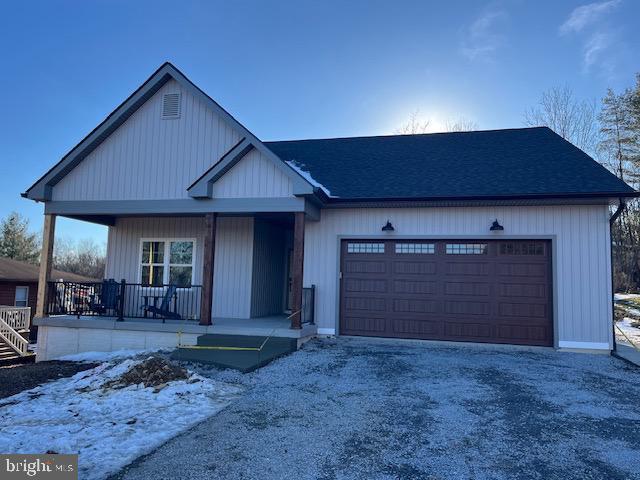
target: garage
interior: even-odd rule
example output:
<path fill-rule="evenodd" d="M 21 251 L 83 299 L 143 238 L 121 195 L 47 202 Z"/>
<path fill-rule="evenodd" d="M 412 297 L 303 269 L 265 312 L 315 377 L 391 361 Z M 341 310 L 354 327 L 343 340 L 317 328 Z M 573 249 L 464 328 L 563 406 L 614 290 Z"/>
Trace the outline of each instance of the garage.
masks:
<path fill-rule="evenodd" d="M 553 346 L 553 321 L 551 269 L 551 243 L 547 240 L 345 240 L 341 241 L 340 334 L 351 335 L 549 346 Z"/>

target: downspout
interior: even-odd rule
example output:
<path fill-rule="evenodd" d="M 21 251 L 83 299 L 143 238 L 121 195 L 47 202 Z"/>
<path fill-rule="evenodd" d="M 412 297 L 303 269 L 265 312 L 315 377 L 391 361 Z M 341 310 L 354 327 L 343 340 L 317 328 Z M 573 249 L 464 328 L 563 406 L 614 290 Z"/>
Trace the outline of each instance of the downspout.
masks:
<path fill-rule="evenodd" d="M 609 220 L 610 226 L 610 254 L 611 276 L 612 302 L 612 347 L 612 351 L 615 352 L 616 350 L 615 311 L 615 302 L 614 279 L 613 247 L 613 243 L 612 228 L 615 222 L 618 218 L 624 211 L 626 207 L 626 204 L 622 198 L 620 198 L 618 206 L 616 210 L 610 218 Z"/>

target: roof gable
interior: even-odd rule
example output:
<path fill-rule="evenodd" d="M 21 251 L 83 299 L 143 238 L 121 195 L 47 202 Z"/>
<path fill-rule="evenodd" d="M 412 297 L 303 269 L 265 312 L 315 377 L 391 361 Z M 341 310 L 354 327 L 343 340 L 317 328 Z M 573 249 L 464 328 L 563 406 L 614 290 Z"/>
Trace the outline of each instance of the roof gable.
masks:
<path fill-rule="evenodd" d="M 211 109 L 233 128 L 237 131 L 239 136 L 250 142 L 252 146 L 260 151 L 273 162 L 282 163 L 277 156 L 263 145 L 261 141 L 250 132 L 225 110 L 188 79 L 175 67 L 167 62 L 149 77 L 142 85 L 99 125 L 22 195 L 28 198 L 43 201 L 52 200 L 52 188 L 88 156 L 133 115 L 136 111 L 159 91 L 166 83 L 172 79 L 179 83 L 181 87 Z"/>
<path fill-rule="evenodd" d="M 218 161 L 188 188 L 189 195 L 194 198 L 212 198 L 220 196 L 239 196 L 240 189 L 245 193 L 241 196 L 247 197 L 302 195 L 312 194 L 314 190 L 313 186 L 293 169 L 271 153 L 266 156 L 262 150 L 258 150 L 249 139 L 243 138 Z M 232 187 L 232 176 L 243 176 L 239 180 L 244 185 Z M 240 161 L 247 164 L 251 161 L 251 166 L 239 172 Z M 270 195 L 264 194 L 270 191 Z"/>

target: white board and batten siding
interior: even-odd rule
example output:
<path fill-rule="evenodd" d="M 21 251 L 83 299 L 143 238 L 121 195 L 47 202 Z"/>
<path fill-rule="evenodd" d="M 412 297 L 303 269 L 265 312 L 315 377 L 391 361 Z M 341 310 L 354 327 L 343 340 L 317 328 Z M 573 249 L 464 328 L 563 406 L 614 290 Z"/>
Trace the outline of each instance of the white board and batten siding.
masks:
<path fill-rule="evenodd" d="M 293 197 L 293 181 L 286 175 L 272 162 L 266 159 L 262 153 L 254 148 L 213 185 L 212 193 L 214 198 L 268 198 Z"/>
<path fill-rule="evenodd" d="M 253 248 L 253 217 L 220 217 L 217 221 L 214 272 L 214 288 L 213 313 L 214 317 L 235 318 L 250 318 Z M 119 218 L 114 226 L 109 228 L 109 232 L 105 278 L 123 279 L 136 284 L 140 281 L 141 239 L 146 238 L 160 239 L 165 238 L 195 238 L 194 284 L 202 285 L 203 246 L 205 227 L 203 217 L 148 217 L 146 218 Z"/>
<path fill-rule="evenodd" d="M 305 240 L 304 286 L 316 284 L 316 319 L 319 333 L 338 333 L 339 267 L 339 243 L 341 238 L 355 237 L 366 238 L 401 238 L 405 237 L 442 238 L 548 238 L 552 240 L 555 337 L 556 346 L 567 348 L 610 349 L 612 342 L 612 297 L 610 275 L 609 210 L 606 205 L 592 206 L 486 207 L 452 208 L 339 209 L 323 210 L 321 222 L 307 222 Z M 490 235 L 489 227 L 496 217 L 505 228 L 501 233 Z M 389 219 L 395 227 L 394 233 L 382 236 L 381 228 Z"/>
<path fill-rule="evenodd" d="M 53 201 L 78 200 L 128 200 L 183 199 L 189 198 L 187 188 L 241 139 L 239 132 L 207 106 L 184 89 L 173 79 L 164 85 L 111 135 L 82 161 L 53 188 L 52 197 Z M 180 93 L 180 114 L 178 118 L 162 118 L 163 96 L 167 93 Z"/>

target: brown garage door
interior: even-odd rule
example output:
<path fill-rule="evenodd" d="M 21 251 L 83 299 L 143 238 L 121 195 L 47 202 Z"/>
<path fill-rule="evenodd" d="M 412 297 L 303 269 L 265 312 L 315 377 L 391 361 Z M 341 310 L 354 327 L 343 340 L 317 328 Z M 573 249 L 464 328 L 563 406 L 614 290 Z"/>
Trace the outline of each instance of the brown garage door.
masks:
<path fill-rule="evenodd" d="M 344 240 L 341 245 L 341 281 L 340 334 L 355 335 L 537 345 L 553 345 L 551 284 L 551 245 L 549 241 L 423 240 Z"/>

